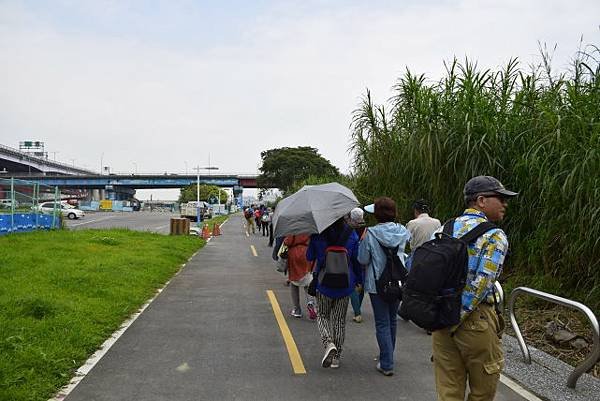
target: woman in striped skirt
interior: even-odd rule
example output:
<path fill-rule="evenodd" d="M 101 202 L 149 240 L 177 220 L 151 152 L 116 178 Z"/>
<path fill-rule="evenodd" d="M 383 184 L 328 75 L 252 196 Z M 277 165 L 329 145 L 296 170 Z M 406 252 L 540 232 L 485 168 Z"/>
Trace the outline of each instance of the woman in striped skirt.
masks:
<path fill-rule="evenodd" d="M 349 297 L 360 280 L 360 267 L 356 260 L 358 248 L 358 237 L 355 231 L 345 224 L 343 217 L 326 229 L 323 233 L 312 235 L 306 258 L 317 263 L 313 273 L 316 277 L 320 277 L 319 272 L 323 268 L 326 255 L 326 249 L 330 246 L 339 246 L 344 247 L 346 251 L 348 267 L 347 274 L 347 287 L 339 288 L 327 287 L 324 282 L 317 284 L 317 322 L 321 338 L 325 351 L 322 361 L 322 366 L 335 368 L 339 367 L 345 336 L 345 330 L 346 314 L 349 302 Z"/>

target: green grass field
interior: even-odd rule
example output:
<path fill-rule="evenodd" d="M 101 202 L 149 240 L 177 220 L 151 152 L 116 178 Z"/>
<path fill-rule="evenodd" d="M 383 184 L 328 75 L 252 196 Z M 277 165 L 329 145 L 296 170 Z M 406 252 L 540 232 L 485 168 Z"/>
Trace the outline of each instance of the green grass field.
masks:
<path fill-rule="evenodd" d="M 124 230 L 87 230 L 83 231 L 59 231 L 24 233 L 0 237 L 0 400 L 22 401 L 46 400 L 71 379 L 72 374 L 124 320 L 154 295 L 156 290 L 172 277 L 186 260 L 206 242 L 195 236 L 169 236 Z"/>

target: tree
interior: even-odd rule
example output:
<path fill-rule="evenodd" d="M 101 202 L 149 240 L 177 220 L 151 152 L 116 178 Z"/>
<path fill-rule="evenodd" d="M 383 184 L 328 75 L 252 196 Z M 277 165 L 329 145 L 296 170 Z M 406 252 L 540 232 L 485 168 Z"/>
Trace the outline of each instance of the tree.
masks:
<path fill-rule="evenodd" d="M 332 182 L 337 182 L 353 190 L 354 183 L 351 177 L 341 174 L 337 176 L 316 176 L 312 175 L 303 180 L 297 181 L 294 185 L 289 188 L 289 192 L 293 193 L 297 191 L 306 185 L 320 185 Z"/>
<path fill-rule="evenodd" d="M 262 164 L 259 169 L 260 173 L 257 181 L 258 186 L 262 188 L 278 188 L 285 193 L 295 186 L 299 182 L 306 179 L 310 176 L 338 177 L 340 173 L 338 169 L 334 166 L 326 159 L 321 156 L 316 148 L 305 146 L 292 148 L 288 147 L 271 149 L 261 152 L 261 156 Z"/>
<path fill-rule="evenodd" d="M 220 195 L 221 203 L 225 203 L 228 198 L 228 193 L 217 186 L 213 185 L 201 184 L 199 188 L 200 188 L 200 200 L 209 202 L 208 201 L 211 195 L 214 195 L 218 200 L 218 196 L 220 190 L 221 196 Z M 180 192 L 179 202 L 184 203 L 190 201 L 197 201 L 197 196 L 196 183 L 189 186 L 181 189 Z"/>

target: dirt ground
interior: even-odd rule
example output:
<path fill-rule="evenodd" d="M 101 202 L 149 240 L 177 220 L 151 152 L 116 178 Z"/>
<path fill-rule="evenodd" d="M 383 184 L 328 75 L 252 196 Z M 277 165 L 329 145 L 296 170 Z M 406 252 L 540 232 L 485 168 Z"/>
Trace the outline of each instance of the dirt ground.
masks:
<path fill-rule="evenodd" d="M 558 358 L 574 367 L 582 362 L 591 351 L 593 346 L 592 331 L 589 323 L 585 315 L 571 309 L 560 306 L 549 309 L 538 308 L 534 305 L 527 305 L 527 306 L 515 308 L 515 313 L 521 330 L 527 344 L 532 346 Z M 571 346 L 570 342 L 562 343 L 558 343 L 548 339 L 546 336 L 546 324 L 553 321 L 563 328 L 581 337 L 588 343 L 587 347 L 579 350 Z M 589 373 L 596 377 L 600 378 L 600 361 L 597 362 Z M 505 318 L 507 325 L 507 334 L 513 335 L 515 334 L 509 321 L 508 311 L 505 311 Z"/>

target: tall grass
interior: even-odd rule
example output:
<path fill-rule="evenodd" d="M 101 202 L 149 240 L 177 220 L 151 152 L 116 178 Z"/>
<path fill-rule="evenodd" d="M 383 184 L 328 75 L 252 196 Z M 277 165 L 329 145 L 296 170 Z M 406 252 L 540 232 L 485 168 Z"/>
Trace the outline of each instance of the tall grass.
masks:
<path fill-rule="evenodd" d="M 374 104 L 368 89 L 353 116 L 351 146 L 354 157 L 355 191 L 362 200 L 367 201 L 378 195 L 392 196 L 399 204 L 404 221 L 410 217 L 409 203 L 416 198 L 426 198 L 433 202 L 436 214 L 443 219 L 456 215 L 463 210 L 462 187 L 469 178 L 476 175 L 494 175 L 509 188 L 520 192 L 520 196 L 512 201 L 503 226 L 509 235 L 512 250 L 505 269 L 513 285 L 529 285 L 576 298 L 599 310 L 600 298 L 600 48 L 589 46 L 577 53 L 569 70 L 561 75 L 553 74 L 549 52 L 542 47 L 540 66 L 523 68 L 517 59 L 511 59 L 500 70 L 480 69 L 475 62 L 454 60 L 446 66 L 445 76 L 437 82 L 428 81 L 425 76 L 406 71 L 393 87 L 393 95 L 385 106 Z"/>

